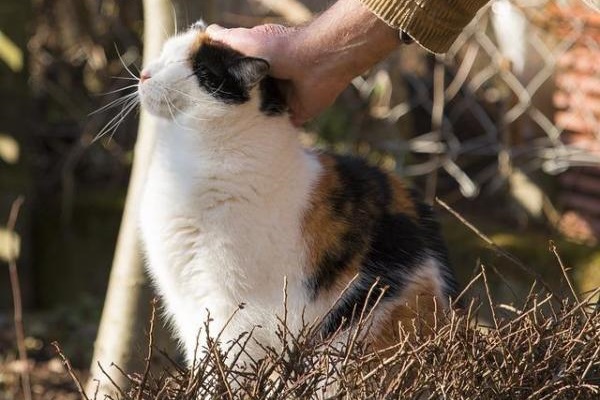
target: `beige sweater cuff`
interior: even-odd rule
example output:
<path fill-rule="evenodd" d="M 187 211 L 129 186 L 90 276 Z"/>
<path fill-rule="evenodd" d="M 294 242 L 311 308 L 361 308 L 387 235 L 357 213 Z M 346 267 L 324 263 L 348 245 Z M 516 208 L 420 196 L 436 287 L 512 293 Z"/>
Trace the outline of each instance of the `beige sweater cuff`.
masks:
<path fill-rule="evenodd" d="M 374 14 L 393 28 L 401 30 L 409 35 L 425 48 L 435 53 L 443 53 L 447 51 L 464 28 L 473 18 L 479 9 L 485 5 L 489 0 L 361 0 Z"/>

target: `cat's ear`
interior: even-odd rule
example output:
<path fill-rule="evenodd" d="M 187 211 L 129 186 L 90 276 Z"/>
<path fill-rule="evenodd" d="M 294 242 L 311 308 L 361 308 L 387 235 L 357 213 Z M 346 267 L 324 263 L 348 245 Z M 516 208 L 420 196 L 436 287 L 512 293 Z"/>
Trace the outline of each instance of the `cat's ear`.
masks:
<path fill-rule="evenodd" d="M 199 30 L 203 32 L 206 31 L 207 26 L 203 19 L 200 19 L 191 25 L 190 29 Z"/>
<path fill-rule="evenodd" d="M 268 73 L 271 65 L 264 59 L 252 57 L 242 57 L 231 64 L 228 69 L 230 74 L 232 75 L 247 88 L 251 88 L 257 85 Z"/>

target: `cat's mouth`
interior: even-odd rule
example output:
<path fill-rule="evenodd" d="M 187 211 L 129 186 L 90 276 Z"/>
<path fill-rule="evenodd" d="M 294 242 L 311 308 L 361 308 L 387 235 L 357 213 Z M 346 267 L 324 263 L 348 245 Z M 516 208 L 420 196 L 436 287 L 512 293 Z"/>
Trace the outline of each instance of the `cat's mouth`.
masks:
<path fill-rule="evenodd" d="M 141 80 L 138 89 L 138 96 L 143 107 L 151 114 L 163 118 L 171 120 L 175 119 L 181 112 L 183 106 L 179 100 L 171 97 L 169 91 L 156 85 L 146 81 Z"/>

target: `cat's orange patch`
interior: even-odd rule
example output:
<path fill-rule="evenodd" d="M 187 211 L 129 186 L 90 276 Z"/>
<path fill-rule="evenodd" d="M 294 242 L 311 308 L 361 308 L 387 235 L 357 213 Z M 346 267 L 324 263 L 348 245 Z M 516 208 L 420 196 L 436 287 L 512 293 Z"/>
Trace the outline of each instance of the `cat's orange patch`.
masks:
<path fill-rule="evenodd" d="M 190 53 L 191 55 L 195 54 L 199 51 L 201 47 L 212 44 L 216 43 L 210 37 L 207 33 L 203 32 L 199 32 L 197 35 L 190 48 Z"/>
<path fill-rule="evenodd" d="M 335 169 L 335 159 L 326 155 L 320 155 L 319 159 L 323 168 L 323 172 L 320 180 L 313 191 L 311 199 L 311 206 L 307 212 L 303 224 L 303 230 L 307 243 L 309 255 L 309 266 L 315 270 L 327 251 L 333 250 L 337 250 L 343 246 L 342 239 L 342 235 L 348 230 L 348 221 L 336 217 L 335 219 L 330 201 L 330 195 L 341 187 L 341 183 L 339 177 Z M 346 273 L 353 276 L 358 272 L 358 265 Z"/>
<path fill-rule="evenodd" d="M 440 323 L 444 312 L 448 307 L 447 301 L 441 295 L 442 289 L 436 285 L 437 279 L 431 275 L 430 271 L 424 269 L 413 275 L 410 282 L 402 292 L 401 296 L 396 302 L 396 306 L 389 311 L 385 320 L 380 327 L 379 333 L 375 338 L 373 345 L 376 350 L 381 350 L 393 346 L 399 342 L 401 329 L 408 335 L 417 332 L 421 335 L 428 335 L 432 333 L 435 326 Z"/>
<path fill-rule="evenodd" d="M 392 193 L 392 201 L 389 206 L 388 211 L 393 214 L 398 214 L 402 213 L 407 215 L 416 220 L 418 216 L 414 201 L 411 196 L 409 191 L 401 180 L 394 176 L 389 175 L 389 181 Z"/>
<path fill-rule="evenodd" d="M 340 193 L 344 193 L 344 179 L 339 175 L 338 160 L 330 155 L 322 154 L 318 156 L 323 170 L 316 186 L 313 190 L 310 202 L 311 206 L 307 211 L 303 223 L 303 231 L 308 250 L 308 275 L 318 276 L 319 268 L 332 268 L 332 265 L 323 265 L 322 261 L 330 254 L 339 254 L 345 250 L 351 249 L 353 253 L 351 259 L 346 260 L 346 265 L 335 265 L 337 278 L 330 287 L 331 293 L 341 291 L 356 276 L 369 249 L 370 234 L 366 226 L 358 226 L 352 206 L 352 201 L 338 202 L 337 207 L 342 209 L 333 210 L 332 198 L 339 199 Z M 399 179 L 391 175 L 386 175 L 384 182 L 391 196 L 388 204 L 383 205 L 383 209 L 377 205 L 377 195 L 373 194 L 372 201 L 362 202 L 363 211 L 371 215 L 374 220 L 382 212 L 387 212 L 391 214 L 404 214 L 414 220 L 418 219 L 416 207 L 409 191 Z M 351 232 L 360 232 L 365 229 L 364 245 L 346 242 L 343 236 Z M 364 197 L 369 200 L 369 193 Z"/>

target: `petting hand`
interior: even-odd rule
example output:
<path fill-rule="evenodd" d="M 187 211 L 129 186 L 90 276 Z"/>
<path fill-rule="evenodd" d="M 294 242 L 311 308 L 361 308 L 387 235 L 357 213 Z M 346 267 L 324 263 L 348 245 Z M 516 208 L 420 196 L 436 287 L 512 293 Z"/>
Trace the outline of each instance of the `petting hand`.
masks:
<path fill-rule="evenodd" d="M 292 122 L 296 125 L 301 125 L 319 114 L 332 104 L 354 77 L 340 70 L 336 71 L 337 66 L 333 63 L 328 63 L 328 59 L 319 57 L 318 51 L 309 51 L 301 45 L 302 35 L 301 29 L 289 28 L 279 25 L 270 24 L 258 26 L 251 29 L 240 28 L 226 29 L 216 25 L 208 26 L 207 33 L 216 41 L 222 42 L 247 55 L 263 58 L 269 62 L 271 66 L 270 75 L 283 81 L 282 88 L 286 96 L 288 105 L 290 109 Z"/>
<path fill-rule="evenodd" d="M 364 72 L 384 58 L 400 44 L 399 32 L 382 22 L 358 0 L 340 0 L 308 25 L 297 28 L 289 28 L 279 25 L 264 25 L 249 29 L 240 28 L 226 29 L 216 25 L 209 26 L 207 32 L 212 39 L 226 44 L 246 55 L 263 58 L 271 64 L 271 76 L 284 81 L 283 87 L 291 112 L 292 123 L 301 125 L 319 114 L 332 104 L 340 93 L 345 89 L 354 77 Z"/>

